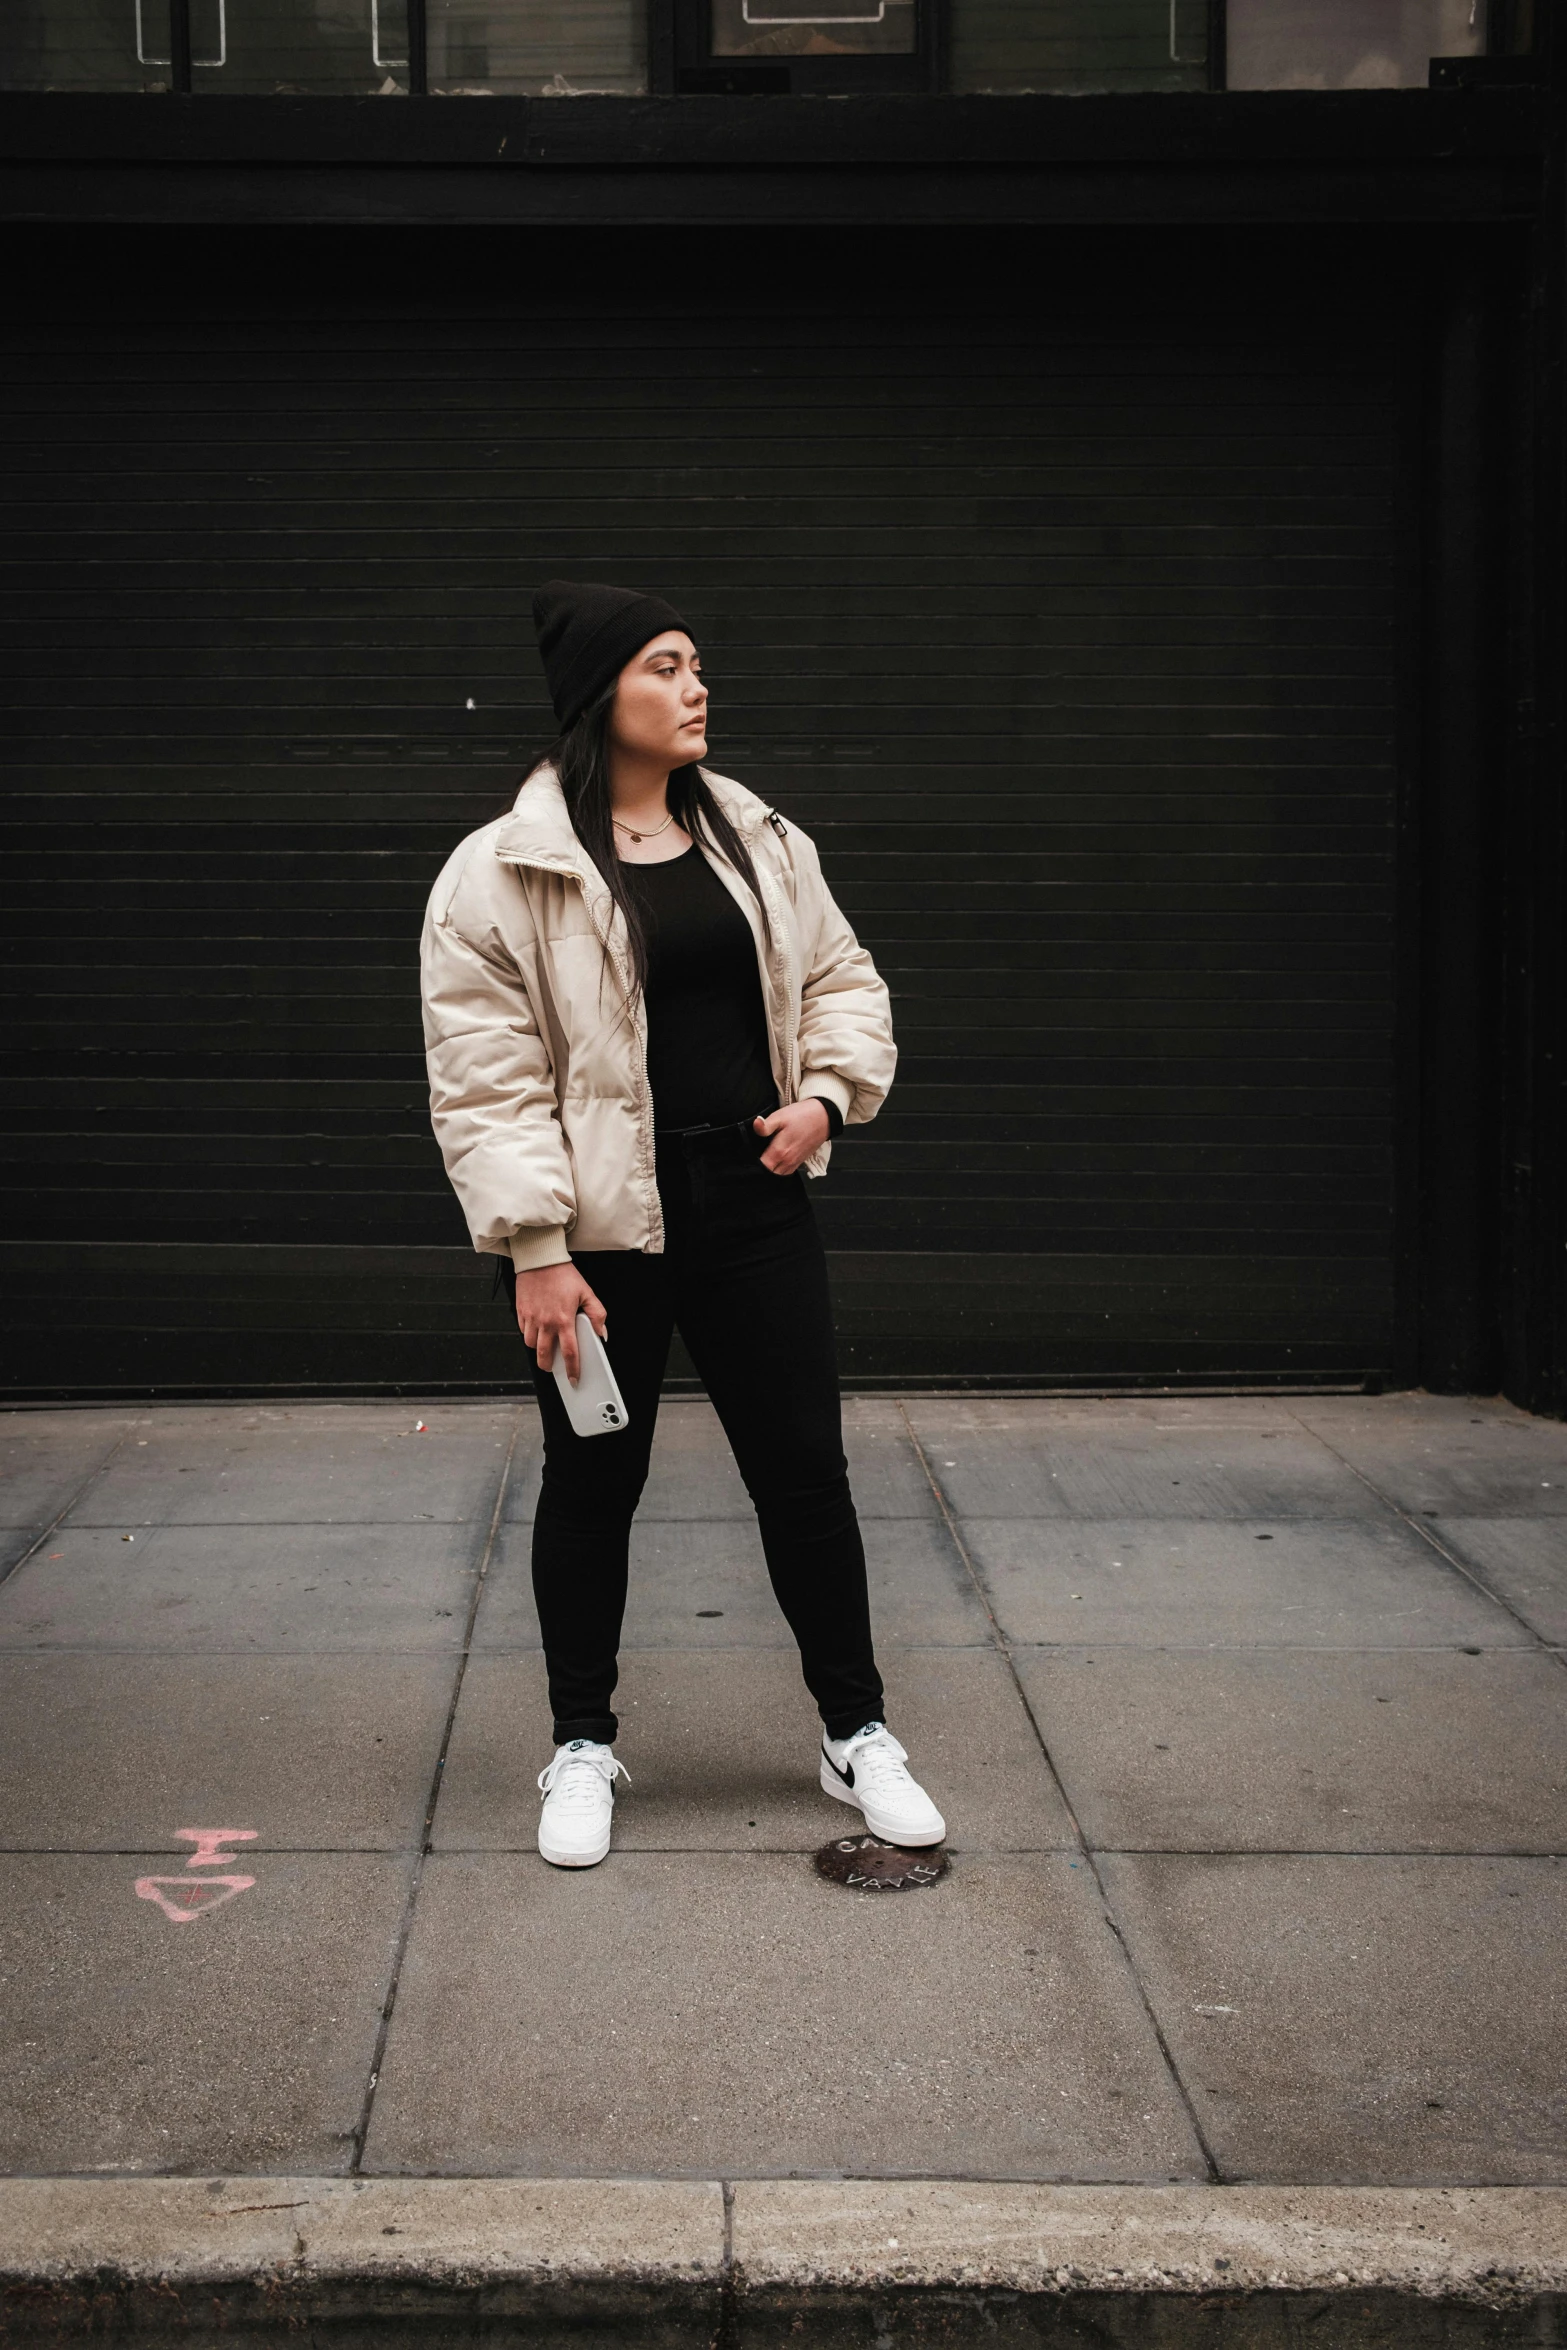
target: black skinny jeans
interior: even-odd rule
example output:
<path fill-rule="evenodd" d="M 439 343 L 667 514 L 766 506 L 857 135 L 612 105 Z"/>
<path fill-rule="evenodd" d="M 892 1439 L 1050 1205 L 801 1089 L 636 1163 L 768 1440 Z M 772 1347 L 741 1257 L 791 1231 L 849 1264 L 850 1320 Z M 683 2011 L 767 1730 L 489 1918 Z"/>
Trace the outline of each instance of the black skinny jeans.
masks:
<path fill-rule="evenodd" d="M 727 1436 L 754 1505 L 773 1589 L 800 1647 L 804 1678 L 831 1736 L 848 1736 L 882 1712 L 883 1692 L 873 1653 L 862 1540 L 847 1478 L 825 1256 L 801 1173 L 781 1178 L 760 1165 L 767 1140 L 739 1128 L 712 1136 L 659 1138 L 657 1172 L 666 1228 L 664 1253 L 582 1252 L 573 1259 L 607 1311 L 608 1350 L 630 1417 L 625 1431 L 583 1439 L 572 1431 L 553 1376 L 532 1368 L 543 1421 L 545 1458 L 533 1529 L 532 1566 L 557 1743 L 578 1737 L 611 1742 L 619 1725 L 611 1705 L 627 1586 L 629 1530 L 648 1470 L 661 1384 L 673 1328 L 678 1326 Z"/>

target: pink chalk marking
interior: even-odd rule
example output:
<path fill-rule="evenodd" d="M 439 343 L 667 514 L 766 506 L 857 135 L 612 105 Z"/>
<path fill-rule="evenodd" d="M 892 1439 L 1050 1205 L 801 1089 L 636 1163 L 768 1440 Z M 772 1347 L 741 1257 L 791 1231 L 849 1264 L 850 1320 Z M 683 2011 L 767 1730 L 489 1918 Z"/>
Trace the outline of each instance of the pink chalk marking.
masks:
<path fill-rule="evenodd" d="M 220 1849 L 224 1844 L 255 1840 L 260 1832 L 250 1829 L 216 1828 L 182 1828 L 175 1831 L 177 1837 L 194 1843 L 198 1848 L 187 1858 L 186 1867 L 192 1870 L 218 1867 L 233 1861 L 237 1856 Z"/>
<path fill-rule="evenodd" d="M 235 1873 L 219 1876 L 144 1876 L 134 1882 L 137 1897 L 155 1902 L 172 1922 L 189 1922 L 232 1899 L 257 1883 L 253 1875 Z M 257 1839 L 259 1832 L 251 1829 L 187 1827 L 174 1831 L 178 1838 L 192 1842 L 196 1848 L 185 1862 L 187 1871 L 220 1869 L 237 1857 L 223 1846 Z"/>
<path fill-rule="evenodd" d="M 135 1881 L 135 1893 L 140 1898 L 154 1902 L 173 1923 L 191 1922 L 254 1886 L 256 1879 L 251 1875 L 237 1874 L 213 1878 L 195 1879 L 185 1876 L 142 1877 Z"/>

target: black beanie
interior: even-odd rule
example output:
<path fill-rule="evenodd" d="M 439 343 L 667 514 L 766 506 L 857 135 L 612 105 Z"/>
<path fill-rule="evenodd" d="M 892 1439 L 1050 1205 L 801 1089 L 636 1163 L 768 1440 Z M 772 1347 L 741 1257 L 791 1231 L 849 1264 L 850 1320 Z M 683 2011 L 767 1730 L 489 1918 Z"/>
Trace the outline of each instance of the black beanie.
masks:
<path fill-rule="evenodd" d="M 664 600 L 615 586 L 554 580 L 545 583 L 535 595 L 532 613 L 555 715 L 563 728 L 569 726 L 647 642 L 668 630 L 688 631 L 686 622 Z"/>

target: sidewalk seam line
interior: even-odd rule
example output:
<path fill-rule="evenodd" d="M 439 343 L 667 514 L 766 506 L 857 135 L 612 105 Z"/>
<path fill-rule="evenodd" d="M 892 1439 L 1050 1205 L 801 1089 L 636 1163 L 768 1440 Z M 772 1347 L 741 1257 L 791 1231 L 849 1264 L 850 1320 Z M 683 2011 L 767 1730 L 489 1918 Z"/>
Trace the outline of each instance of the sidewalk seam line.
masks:
<path fill-rule="evenodd" d="M 432 1850 L 433 1826 L 444 1782 L 444 1772 L 473 1641 L 476 1620 L 503 1515 L 515 1454 L 524 1424 L 524 1413 L 517 1409 L 499 1476 L 488 1530 L 474 1577 L 452 1690 L 427 1799 L 421 1834 L 393 1950 L 390 1974 L 359 2117 L 351 2139 L 347 2176 L 362 2176 L 362 2164 L 405 1959 L 427 1858 Z"/>
<path fill-rule="evenodd" d="M 1013 1648 L 1041 1658 L 1073 1658 L 1088 1651 L 1128 1656 L 1269 1657 L 1366 1657 L 1389 1661 L 1478 1653 L 1493 1658 L 1536 1658 L 1543 1651 L 1555 1660 L 1567 1655 L 1567 1646 L 1558 1641 L 1498 1642 L 1477 1649 L 1450 1641 L 1375 1645 L 1267 1642 L 1128 1641 L 1082 1637 L 1069 1641 L 1017 1641 Z M 341 1647 L 229 1648 L 114 1644 L 94 1641 L 13 1643 L 0 1635 L 0 1660 L 100 1656 L 123 1658 L 287 1661 L 313 1658 L 453 1661 L 461 1653 L 456 1643 L 444 1648 Z M 682 1645 L 673 1641 L 656 1645 L 623 1642 L 620 1655 L 644 1657 L 795 1653 L 790 1640 Z M 886 1651 L 904 1656 L 971 1654 L 994 1650 L 993 1639 L 960 1642 L 914 1641 Z M 543 1655 L 539 1646 L 485 1645 L 485 1659 Z"/>
<path fill-rule="evenodd" d="M 1554 1647 L 1509 1601 L 1439 1540 L 1428 1524 L 1415 1516 L 1379 1485 L 1324 1434 L 1310 1426 L 1297 1412 L 1288 1415 L 1308 1434 L 1354 1475 L 1376 1499 L 1440 1556 L 1459 1575 L 1513 1621 L 1525 1633 L 1535 1652 L 1543 1652 L 1567 1669 L 1567 1654 Z"/>
<path fill-rule="evenodd" d="M 901 1399 L 897 1408 L 950 1538 L 990 1625 L 996 1649 L 1002 1657 L 1072 1829 L 1083 1861 L 1093 1876 L 1106 1922 L 1118 1943 L 1126 1970 L 1206 2167 L 1210 2185 L 1222 2183 L 1221 2171 L 1120 1925 L 1094 1850 L 1087 1840 L 1020 1675 L 1008 1641 L 999 1624 L 953 1514 Z"/>
<path fill-rule="evenodd" d="M 44 1542 L 51 1537 L 117 1456 L 127 1440 L 132 1422 L 128 1423 L 115 1443 L 74 1490 L 53 1519 L 40 1531 L 32 1544 L 0 1573 L 1 1588 L 38 1552 Z"/>
<path fill-rule="evenodd" d="M 734 2229 L 735 2183 L 727 2178 L 720 2181 L 722 2224 L 718 2311 L 711 2350 L 738 2350 L 740 2338 L 740 2303 L 742 2287 L 734 2261 Z"/>
<path fill-rule="evenodd" d="M 1457 1846 L 1365 1845 L 1103 1844 L 950 1844 L 946 1848 L 965 1858 L 1045 1856 L 1054 1853 L 1091 1853 L 1103 1858 L 1139 1857 L 1258 1859 L 1521 1861 L 1567 1862 L 1567 1846 Z M 693 1844 L 621 1844 L 615 1849 L 628 1859 L 653 1857 L 810 1858 L 813 1847 L 803 1844 L 730 1846 Z M 0 1858 L 35 1858 L 179 1860 L 183 1854 L 163 1846 L 28 1845 L 0 1843 Z M 413 1854 L 414 1848 L 382 1845 L 311 1845 L 257 1844 L 252 1857 L 399 1859 Z M 536 1853 L 536 1843 L 520 1844 L 451 1844 L 438 1849 L 442 1858 L 522 1858 Z"/>
<path fill-rule="evenodd" d="M 1510 2197 L 1535 2195 L 1567 2198 L 1567 2175 L 1507 2182 L 1481 2176 L 1442 2175 L 1420 2180 L 1238 2178 L 1221 2182 L 1156 2180 L 1129 2176 L 969 2171 L 794 2169 L 784 2172 L 743 2171 L 734 2182 L 712 2181 L 703 2173 L 651 2173 L 645 2170 L 569 2172 L 411 2170 L 360 2173 L 363 2184 L 393 2189 L 424 2185 L 555 2185 L 718 2186 L 734 2193 L 739 2186 L 852 2185 L 908 2185 L 1002 2187 L 1165 2198 L 1186 2195 L 1299 2194 L 1362 2195 L 1391 2198 L 1464 2194 Z M 0 2172 L 0 2195 L 17 2186 L 62 2186 L 79 2189 L 160 2189 L 209 2185 L 220 2175 L 224 2184 L 249 2190 L 302 2179 L 329 2189 L 343 2184 L 343 2173 L 252 2172 L 215 2174 L 206 2169 L 134 2173 L 26 2170 Z M 232 2208 L 218 2206 L 214 2216 L 234 2216 Z"/>

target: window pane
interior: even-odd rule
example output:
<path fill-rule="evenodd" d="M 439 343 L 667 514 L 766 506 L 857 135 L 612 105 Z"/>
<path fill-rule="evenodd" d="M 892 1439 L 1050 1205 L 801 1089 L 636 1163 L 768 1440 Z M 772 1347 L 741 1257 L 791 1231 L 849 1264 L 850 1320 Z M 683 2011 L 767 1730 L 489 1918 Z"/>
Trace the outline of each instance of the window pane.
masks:
<path fill-rule="evenodd" d="M 725 57 L 818 56 L 913 54 L 917 45 L 914 0 L 711 0 L 712 54 Z"/>
<path fill-rule="evenodd" d="M 1227 81 L 1231 88 L 1386 88 L 1427 86 L 1431 57 L 1482 53 L 1486 42 L 1486 0 L 1227 0 Z"/>
<path fill-rule="evenodd" d="M 0 88 L 15 90 L 112 91 L 161 91 L 169 87 L 169 0 L 130 0 L 0 0 Z"/>
<path fill-rule="evenodd" d="M 407 0 L 191 0 L 192 88 L 207 94 L 402 94 L 407 91 Z"/>
<path fill-rule="evenodd" d="M 551 95 L 634 94 L 645 90 L 644 0 L 428 0 L 429 87 L 445 93 Z"/>
<path fill-rule="evenodd" d="M 975 92 L 1189 90 L 1207 87 L 1207 0 L 950 0 L 951 76 L 954 89 Z"/>
<path fill-rule="evenodd" d="M 407 87 L 407 0 L 190 0 L 193 86 L 202 92 L 396 94 Z M 14 89 L 159 90 L 169 87 L 169 0 L 0 0 L 0 86 Z"/>

